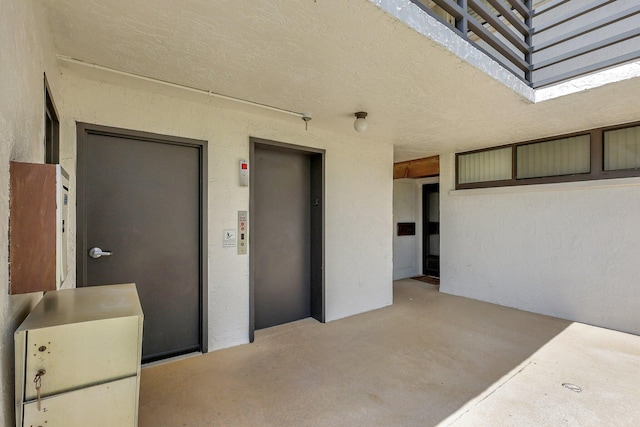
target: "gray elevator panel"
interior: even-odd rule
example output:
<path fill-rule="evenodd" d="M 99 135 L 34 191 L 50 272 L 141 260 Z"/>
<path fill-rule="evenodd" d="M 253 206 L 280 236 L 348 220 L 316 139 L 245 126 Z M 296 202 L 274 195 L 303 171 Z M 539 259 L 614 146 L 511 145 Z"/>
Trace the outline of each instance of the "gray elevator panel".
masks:
<path fill-rule="evenodd" d="M 255 329 L 260 329 L 309 317 L 311 313 L 310 252 L 311 229 L 310 212 L 311 186 L 310 155 L 296 152 L 269 149 L 256 145 L 253 169 L 254 179 L 255 204 L 252 219 L 254 274 Z"/>

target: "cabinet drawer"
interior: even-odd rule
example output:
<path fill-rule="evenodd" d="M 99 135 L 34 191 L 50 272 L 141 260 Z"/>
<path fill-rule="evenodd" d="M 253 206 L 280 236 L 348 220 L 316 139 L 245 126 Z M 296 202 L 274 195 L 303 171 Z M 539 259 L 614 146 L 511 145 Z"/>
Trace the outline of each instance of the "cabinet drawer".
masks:
<path fill-rule="evenodd" d="M 41 399 L 41 409 L 38 410 L 36 400 L 23 404 L 24 413 L 23 426 L 28 427 L 84 427 L 88 426 L 97 427 L 132 427 L 137 425 L 137 376 L 123 379 L 61 394 Z"/>
<path fill-rule="evenodd" d="M 39 369 L 45 371 L 41 378 L 41 396 L 43 397 L 88 386 L 107 382 L 137 374 L 139 363 L 139 325 L 140 317 L 123 317 L 68 324 L 30 330 L 26 334 L 24 393 L 24 400 L 33 400 L 37 396 L 33 381 Z"/>

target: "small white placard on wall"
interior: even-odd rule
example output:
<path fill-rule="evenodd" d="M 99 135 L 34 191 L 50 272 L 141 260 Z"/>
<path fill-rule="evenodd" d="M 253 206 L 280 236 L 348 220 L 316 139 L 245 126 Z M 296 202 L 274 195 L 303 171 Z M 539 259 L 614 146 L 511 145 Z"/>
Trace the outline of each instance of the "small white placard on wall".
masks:
<path fill-rule="evenodd" d="M 225 229 L 223 233 L 223 247 L 236 247 L 237 233 L 235 229 Z"/>

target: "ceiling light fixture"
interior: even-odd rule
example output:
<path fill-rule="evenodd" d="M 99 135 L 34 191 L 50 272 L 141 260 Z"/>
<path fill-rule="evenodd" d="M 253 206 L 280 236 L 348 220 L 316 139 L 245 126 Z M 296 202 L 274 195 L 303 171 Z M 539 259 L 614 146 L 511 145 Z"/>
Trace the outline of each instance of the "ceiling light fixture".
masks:
<path fill-rule="evenodd" d="M 361 112 L 356 112 L 355 115 L 356 119 L 354 123 L 354 129 L 358 132 L 364 132 L 367 128 L 368 123 L 366 122 L 366 118 L 368 114 L 367 112 L 359 111 Z"/>

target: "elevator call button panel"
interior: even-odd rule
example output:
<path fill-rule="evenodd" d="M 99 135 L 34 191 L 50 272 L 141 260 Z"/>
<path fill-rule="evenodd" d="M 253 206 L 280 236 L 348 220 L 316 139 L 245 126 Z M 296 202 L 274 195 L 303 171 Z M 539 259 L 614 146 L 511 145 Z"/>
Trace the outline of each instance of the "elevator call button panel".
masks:
<path fill-rule="evenodd" d="M 248 219 L 247 211 L 238 211 L 238 226 L 237 251 L 238 255 L 247 255 L 248 239 Z"/>

